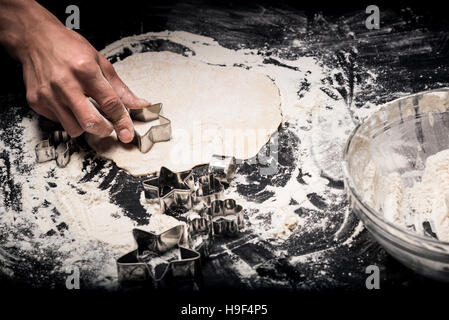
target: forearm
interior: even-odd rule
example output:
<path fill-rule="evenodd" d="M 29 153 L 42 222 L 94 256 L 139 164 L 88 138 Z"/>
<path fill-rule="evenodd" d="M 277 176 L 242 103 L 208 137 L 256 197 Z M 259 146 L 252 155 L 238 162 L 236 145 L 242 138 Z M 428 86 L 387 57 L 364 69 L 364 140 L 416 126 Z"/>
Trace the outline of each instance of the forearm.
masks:
<path fill-rule="evenodd" d="M 46 29 L 48 33 L 49 28 L 63 26 L 52 14 L 33 0 L 0 0 L 0 44 L 15 58 L 22 61 L 24 56 L 28 50 L 33 41 L 38 41 L 43 35 L 40 30 Z"/>

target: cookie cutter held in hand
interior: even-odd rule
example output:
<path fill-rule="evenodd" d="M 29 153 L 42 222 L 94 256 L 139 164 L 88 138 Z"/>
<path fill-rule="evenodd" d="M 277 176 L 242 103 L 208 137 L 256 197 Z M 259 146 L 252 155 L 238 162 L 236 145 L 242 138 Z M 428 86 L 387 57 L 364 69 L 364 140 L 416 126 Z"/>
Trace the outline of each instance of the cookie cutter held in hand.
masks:
<path fill-rule="evenodd" d="M 154 121 L 159 119 L 159 124 L 151 127 L 145 134 L 141 135 L 135 131 L 134 139 L 131 143 L 137 146 L 142 153 L 147 153 L 153 147 L 154 143 L 168 141 L 171 139 L 171 121 L 160 114 L 162 107 L 162 103 L 157 103 L 159 104 L 154 104 L 142 109 L 129 109 L 130 117 L 134 120 L 145 122 Z"/>

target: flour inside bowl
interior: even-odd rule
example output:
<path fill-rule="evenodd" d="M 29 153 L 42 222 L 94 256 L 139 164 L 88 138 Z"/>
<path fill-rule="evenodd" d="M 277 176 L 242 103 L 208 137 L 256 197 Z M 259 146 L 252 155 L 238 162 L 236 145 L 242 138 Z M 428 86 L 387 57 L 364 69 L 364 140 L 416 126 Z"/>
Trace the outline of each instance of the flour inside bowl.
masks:
<path fill-rule="evenodd" d="M 399 173 L 395 172 L 386 176 L 382 175 L 377 172 L 372 161 L 365 171 L 364 193 L 367 200 L 373 208 L 383 213 L 387 220 L 413 230 L 420 234 L 426 234 L 437 238 L 442 241 L 449 241 L 449 149 L 442 151 L 427 158 L 421 181 L 415 182 L 411 187 L 407 187 Z"/>

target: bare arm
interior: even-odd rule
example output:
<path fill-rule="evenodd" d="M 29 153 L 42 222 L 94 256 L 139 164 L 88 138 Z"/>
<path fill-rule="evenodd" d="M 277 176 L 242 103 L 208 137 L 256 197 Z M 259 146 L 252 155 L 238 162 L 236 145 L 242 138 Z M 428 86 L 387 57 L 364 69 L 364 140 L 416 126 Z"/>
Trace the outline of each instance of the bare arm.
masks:
<path fill-rule="evenodd" d="M 68 133 L 73 137 L 79 136 L 85 131 L 100 136 L 108 136 L 114 129 L 122 142 L 130 142 L 134 135 L 133 125 L 126 108 L 140 108 L 150 105 L 147 101 L 136 97 L 121 80 L 116 73 L 112 65 L 79 34 L 66 28 L 57 18 L 33 0 L 0 0 L 0 44 L 4 46 L 10 54 L 21 62 L 23 67 L 23 76 L 27 91 L 27 100 L 32 109 L 38 113 L 54 121 L 60 122 Z M 96 100 L 106 117 L 102 116 L 98 110 L 88 101 L 87 96 L 91 97 Z"/>

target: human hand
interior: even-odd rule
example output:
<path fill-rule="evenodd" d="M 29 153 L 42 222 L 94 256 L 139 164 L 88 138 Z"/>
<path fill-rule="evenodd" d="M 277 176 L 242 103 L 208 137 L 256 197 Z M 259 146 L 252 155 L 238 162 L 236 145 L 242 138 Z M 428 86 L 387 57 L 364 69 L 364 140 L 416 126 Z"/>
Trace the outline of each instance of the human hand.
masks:
<path fill-rule="evenodd" d="M 28 10 L 16 12 L 22 18 L 24 25 L 14 32 L 22 39 L 18 43 L 7 46 L 21 62 L 23 67 L 23 76 L 27 92 L 27 100 L 32 109 L 38 113 L 56 122 L 60 122 L 70 136 L 75 137 L 87 132 L 103 137 L 109 136 L 114 129 L 122 142 L 128 143 L 133 139 L 134 133 L 133 124 L 125 107 L 132 109 L 147 107 L 150 103 L 145 100 L 137 98 L 119 78 L 110 62 L 91 46 L 87 40 L 77 33 L 66 28 L 52 15 L 42 7 L 33 2 L 36 6 L 32 12 Z M 93 98 L 97 103 L 102 113 L 89 101 L 87 97 Z M 26 28 L 30 21 L 35 21 L 30 28 Z"/>

